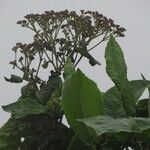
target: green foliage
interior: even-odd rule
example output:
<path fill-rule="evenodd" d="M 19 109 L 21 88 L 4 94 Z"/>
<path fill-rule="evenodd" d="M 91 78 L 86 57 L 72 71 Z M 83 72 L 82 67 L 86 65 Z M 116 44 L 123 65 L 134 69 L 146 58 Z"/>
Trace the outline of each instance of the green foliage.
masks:
<path fill-rule="evenodd" d="M 137 133 L 141 134 L 145 132 L 150 130 L 150 125 L 149 127 L 150 121 L 150 119 L 148 118 L 132 118 L 134 117 L 127 118 L 123 118 L 115 119 L 109 116 L 103 115 L 99 116 L 98 116 L 85 119 L 78 119 L 79 122 L 82 122 L 87 125 L 85 126 L 91 127 L 95 131 L 97 136 L 101 136 L 102 134 L 109 133 L 122 133 L 120 132 L 127 133 Z"/>
<path fill-rule="evenodd" d="M 21 145 L 21 141 L 20 140 L 23 134 L 23 130 L 24 130 L 27 124 L 25 123 L 27 122 L 19 121 L 18 121 L 12 118 L 10 118 L 0 129 L 0 149 L 3 150 L 16 150 L 18 147 L 19 146 Z"/>
<path fill-rule="evenodd" d="M 47 11 L 43 14 L 32 14 L 25 16 L 25 20 L 17 22 L 24 27 L 28 28 L 35 32 L 33 42 L 28 44 L 17 43 L 15 47 L 12 49 L 15 53 L 15 59 L 9 63 L 15 68 L 18 68 L 23 74 L 22 78 L 12 74 L 10 79 L 5 77 L 5 80 L 12 83 L 21 83 L 24 79 L 28 83 L 21 88 L 21 95 L 17 101 L 11 104 L 2 107 L 4 111 L 11 113 L 11 117 L 0 129 L 0 150 L 16 150 L 20 147 L 20 150 L 96 150 L 121 150 L 131 148 L 138 150 L 146 150 L 150 149 L 150 121 L 149 117 L 150 105 L 150 97 L 145 99 L 140 99 L 146 89 L 150 90 L 150 82 L 142 75 L 143 80 L 137 80 L 129 81 L 127 77 L 127 68 L 122 49 L 116 41 L 114 37 L 123 36 L 125 29 L 115 24 L 112 20 L 105 17 L 97 12 L 83 11 L 79 14 L 73 11 L 66 10 L 61 12 Z M 106 65 L 106 72 L 115 85 L 103 93 L 99 90 L 95 82 L 90 79 L 80 70 L 75 68 L 83 57 L 87 58 L 92 66 L 101 64 L 90 54 L 90 51 L 109 38 L 105 53 Z M 50 73 L 47 81 L 43 80 L 40 74 L 41 68 L 46 69 L 50 69 Z M 101 39 L 96 45 L 90 46 L 91 42 L 101 35 Z M 62 122 L 64 114 L 70 126 L 65 126 Z M 36 67 L 33 64 L 38 57 L 39 60 Z M 26 139 L 21 143 L 21 138 Z"/>
<path fill-rule="evenodd" d="M 147 81 L 143 74 L 141 74 L 141 75 L 143 79 L 143 80 Z M 150 98 L 150 85 L 148 88 L 149 96 L 149 100 Z"/>
<path fill-rule="evenodd" d="M 46 113 L 46 108 L 34 100 L 29 98 L 25 98 L 27 99 L 23 99 L 14 103 L 4 106 L 2 106 L 3 110 L 12 114 L 15 119 L 18 119 L 24 117 L 28 115 L 34 115 L 44 113 Z"/>
<path fill-rule="evenodd" d="M 148 136 L 148 139 L 144 138 L 142 140 L 142 135 L 146 134 L 145 133 L 145 131 L 148 135 L 150 131 L 150 125 L 149 127 L 150 121 L 150 119 L 148 118 L 135 118 L 131 117 L 129 118 L 125 118 L 115 119 L 109 116 L 103 115 L 94 117 L 85 119 L 80 119 L 77 121 L 84 123 L 88 128 L 91 127 L 96 133 L 97 137 L 99 137 L 99 138 L 103 135 L 108 134 L 108 138 L 110 133 L 110 136 L 112 133 L 115 137 L 117 135 L 122 142 L 124 142 L 124 140 L 128 140 L 133 142 L 134 140 L 136 143 L 135 139 L 141 141 L 141 144 L 145 143 L 144 142 L 144 140 L 148 140 L 149 138 Z M 127 145 L 130 146 L 132 147 L 132 145 Z M 121 143 L 124 144 L 126 143 Z M 113 148 L 113 145 L 112 146 Z"/>
<path fill-rule="evenodd" d="M 97 86 L 93 81 L 89 79 L 79 70 L 77 70 L 77 71 L 70 76 L 70 77 L 65 80 L 63 87 L 62 97 L 63 101 L 63 106 L 65 114 L 71 126 L 74 127 L 76 123 L 76 119 L 94 116 L 97 115 L 103 114 L 103 100 L 102 95 Z"/>
<path fill-rule="evenodd" d="M 123 107 L 123 100 L 119 91 L 116 86 L 115 86 L 111 88 L 104 94 L 104 98 L 105 112 L 106 114 L 111 116 L 115 118 L 127 117 L 128 116 L 125 111 Z M 149 81 L 139 80 L 132 80 L 134 81 L 130 81 L 130 86 L 132 87 L 135 100 L 135 103 L 137 103 L 145 90 L 149 87 Z"/>
<path fill-rule="evenodd" d="M 98 115 L 103 114 L 103 100 L 101 92 L 98 90 L 97 86 L 93 81 L 89 79 L 79 70 L 78 70 L 65 80 L 63 87 L 62 97 L 63 101 L 63 108 L 68 121 L 70 125 L 84 140 L 92 141 L 90 137 L 89 139 L 88 136 L 86 136 L 82 137 L 84 134 L 81 133 L 85 133 L 88 135 L 92 136 L 93 133 L 89 130 L 84 130 L 84 127 L 79 125 L 77 122 L 77 119 L 82 118 L 90 117 Z"/>
<path fill-rule="evenodd" d="M 62 84 L 62 80 L 61 79 L 58 75 L 53 75 L 53 73 L 50 77 L 49 75 L 49 80 L 41 86 L 41 89 L 36 92 L 36 96 L 37 96 L 39 102 L 45 105 L 46 105 L 46 104 L 51 97 L 53 93 L 57 90 L 61 88 Z"/>
<path fill-rule="evenodd" d="M 38 87 L 37 84 L 36 84 L 33 82 L 29 82 L 28 84 L 23 86 L 21 89 L 21 94 L 20 101 L 22 99 L 29 98 L 37 100 L 36 93 L 38 91 Z"/>
<path fill-rule="evenodd" d="M 120 91 L 122 99 L 123 99 L 123 106 L 125 110 L 127 115 L 134 116 L 135 116 L 135 103 L 133 91 L 131 87 L 127 78 L 127 69 L 123 54 L 123 53 L 120 47 L 113 37 L 111 36 L 106 48 L 105 54 L 106 62 L 106 70 L 108 75 L 112 80 L 115 84 L 119 91 Z"/>
<path fill-rule="evenodd" d="M 126 117 L 127 117 L 127 115 L 123 107 L 123 103 L 120 92 L 119 91 L 116 87 L 113 87 L 109 89 L 104 95 L 104 102 L 105 114 L 106 114 L 115 118 Z"/>
<path fill-rule="evenodd" d="M 68 58 L 65 63 L 64 68 L 64 75 L 63 73 L 64 79 L 65 79 L 72 74 L 75 70 L 74 66 L 69 58 Z"/>
<path fill-rule="evenodd" d="M 82 73 L 78 70 L 65 80 L 62 93 L 64 110 L 66 116 L 69 123 L 76 133 L 70 144 L 70 148 L 74 149 L 78 149 L 82 147 L 82 149 L 89 149 L 85 146 L 87 146 L 91 149 L 103 150 L 108 149 L 113 150 L 126 148 L 131 147 L 134 149 L 149 149 L 149 141 L 150 121 L 148 117 L 149 113 L 149 99 L 140 100 L 140 98 L 146 89 L 149 88 L 150 82 L 146 80 L 137 80 L 129 81 L 127 78 L 127 69 L 122 50 L 113 37 L 111 36 L 107 46 L 105 54 L 106 62 L 106 69 L 108 74 L 112 80 L 116 85 L 107 91 L 101 94 L 101 98 L 96 96 L 96 91 L 98 91 L 95 84 L 87 78 L 86 80 L 91 82 L 94 86 L 92 89 L 87 82 L 81 81 L 84 79 Z M 99 117 L 97 112 L 95 115 L 87 115 L 88 113 L 97 111 L 97 110 L 101 111 Z M 94 104 L 96 100 L 100 103 L 95 105 Z"/>
<path fill-rule="evenodd" d="M 136 116 L 139 117 L 149 117 L 149 113 L 150 111 L 149 106 L 150 108 L 149 103 L 149 99 L 141 99 L 143 100 L 139 100 L 136 106 Z"/>
<path fill-rule="evenodd" d="M 103 134 L 108 133 L 118 133 L 122 132 L 127 133 L 138 133 L 140 134 L 144 132 L 144 131 L 148 131 L 150 129 L 149 122 L 150 124 L 150 119 L 146 118 L 135 118 L 129 117 L 131 118 L 125 118 L 115 119 L 109 116 L 102 115 L 100 116 L 84 119 L 78 119 L 79 122 L 83 122 L 85 124 L 89 127 L 93 128 L 96 132 L 97 135 L 100 136 Z"/>
<path fill-rule="evenodd" d="M 74 136 L 72 139 L 68 148 L 68 150 L 76 150 L 80 149 L 85 150 L 91 150 L 91 147 L 90 146 L 85 144 L 82 140 L 81 141 L 79 137 L 77 134 L 75 135 Z"/>
<path fill-rule="evenodd" d="M 135 101 L 136 104 L 141 97 L 145 90 L 149 88 L 150 84 L 150 81 L 144 80 L 132 80 L 134 81 L 130 81 L 130 85 L 131 85 L 133 90 Z"/>
<path fill-rule="evenodd" d="M 97 12 L 80 10 L 82 11 L 78 13 L 66 10 L 60 12 L 46 11 L 42 14 L 30 14 L 24 17 L 26 19 L 16 22 L 23 27 L 30 29 L 34 32 L 33 42 L 24 44 L 22 43 L 18 43 L 11 49 L 15 54 L 15 59 L 9 62 L 13 67 L 13 69 L 19 69 L 22 73 L 21 77 L 12 74 L 10 79 L 5 77 L 5 80 L 12 83 L 20 83 L 25 80 L 28 83 L 21 88 L 21 95 L 16 102 L 3 107 L 3 109 L 11 114 L 11 118 L 13 122 L 17 122 L 17 128 L 13 129 L 16 125 L 8 121 L 4 126 L 6 126 L 3 132 L 6 136 L 0 140 L 0 149 L 3 145 L 3 149 L 9 149 L 7 145 L 9 145 L 12 150 L 14 145 L 16 150 L 20 147 L 21 150 L 34 150 L 38 149 L 45 150 L 67 149 L 70 142 L 75 133 L 70 128 L 63 125 L 62 120 L 64 113 L 62 106 L 62 97 L 61 93 L 63 81 L 62 76 L 66 79 L 75 72 L 75 68 L 79 63 L 83 57 L 87 58 L 92 66 L 93 65 L 100 64 L 89 52 L 94 49 L 109 38 L 110 34 L 112 34 L 116 37 L 123 37 L 125 29 L 114 23 L 113 20 L 107 18 Z M 89 98 L 87 100 L 89 105 L 93 106 L 92 109 L 88 108 L 84 114 L 83 112 L 83 117 L 86 116 L 90 117 L 96 115 L 98 115 L 102 113 L 101 105 L 102 101 L 102 97 L 94 83 L 83 75 L 81 72 L 77 71 L 86 82 L 83 82 L 94 88 L 92 91 L 97 95 L 90 95 L 90 91 L 88 90 L 82 95 L 82 99 L 87 93 Z M 50 71 L 49 78 L 45 81 L 41 75 L 41 71 L 46 69 Z M 100 38 L 99 42 L 93 45 L 93 40 Z M 26 138 L 23 143 L 19 142 L 21 137 Z M 19 128 L 22 123 L 24 127 L 20 132 Z M 86 105 L 86 99 L 83 99 L 84 109 Z M 12 137 L 7 135 L 8 129 L 10 135 L 17 135 Z M 94 105 L 90 99 L 96 99 Z M 97 107 L 93 112 L 94 106 L 98 105 Z M 86 86 L 81 86 L 82 91 Z M 100 103 L 98 100 L 100 97 Z"/>

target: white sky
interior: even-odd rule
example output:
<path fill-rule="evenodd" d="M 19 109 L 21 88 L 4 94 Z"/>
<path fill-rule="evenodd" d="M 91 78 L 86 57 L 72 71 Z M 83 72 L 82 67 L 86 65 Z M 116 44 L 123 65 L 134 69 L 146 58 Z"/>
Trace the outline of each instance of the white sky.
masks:
<path fill-rule="evenodd" d="M 11 84 L 5 82 L 3 76 L 9 77 L 14 71 L 8 63 L 13 57 L 13 52 L 12 54 L 11 49 L 15 44 L 17 42 L 27 42 L 32 39 L 32 35 L 30 31 L 21 28 L 20 26 L 16 25 L 16 22 L 21 19 L 27 14 L 32 13 L 41 13 L 46 10 L 62 10 L 66 9 L 73 10 L 79 10 L 81 9 L 98 11 L 102 13 L 106 16 L 113 19 L 115 23 L 119 24 L 127 29 L 126 36 L 127 37 L 118 39 L 120 44 L 124 50 L 124 52 L 128 67 L 128 75 L 129 79 L 140 79 L 140 73 L 145 74 L 150 79 L 149 75 L 150 71 L 150 35 L 150 0 L 0 0 L 0 64 L 0 106 L 8 104 L 17 100 L 20 95 L 20 87 L 23 85 L 17 84 Z M 80 68 L 91 78 L 95 80 L 99 87 L 104 91 L 110 87 L 112 83 L 105 73 L 105 69 L 104 50 L 106 43 L 103 46 L 96 49 L 93 54 L 103 65 L 100 67 L 90 67 L 86 60 L 80 64 Z M 9 115 L 10 114 L 6 113 L 0 108 L 0 126 L 8 119 Z"/>

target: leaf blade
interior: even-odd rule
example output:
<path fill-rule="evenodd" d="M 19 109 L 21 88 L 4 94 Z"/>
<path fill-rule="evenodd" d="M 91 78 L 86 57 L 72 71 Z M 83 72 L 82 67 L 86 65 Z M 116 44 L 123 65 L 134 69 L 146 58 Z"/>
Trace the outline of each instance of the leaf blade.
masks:
<path fill-rule="evenodd" d="M 112 36 L 111 36 L 108 42 L 105 53 L 106 65 L 106 71 L 108 75 L 112 80 L 115 84 L 116 86 L 119 90 L 121 94 L 123 101 L 123 106 L 126 112 L 129 116 L 135 116 L 135 103 L 134 96 L 132 90 L 132 89 L 127 78 L 127 70 L 126 63 L 124 58 L 123 53 L 120 46 L 119 45 L 115 40 L 116 39 Z"/>
<path fill-rule="evenodd" d="M 97 86 L 93 81 L 88 78 L 79 70 L 78 70 L 75 72 L 65 80 L 63 87 L 62 93 L 63 107 L 65 114 L 66 117 L 69 124 L 82 140 L 87 142 L 88 141 L 91 145 L 94 143 L 92 143 L 95 137 L 95 131 L 93 134 L 93 130 L 86 129 L 84 126 L 78 124 L 77 119 L 82 118 L 84 118 L 101 114 L 103 114 L 103 100 L 102 95 Z"/>
<path fill-rule="evenodd" d="M 106 114 L 111 116 L 115 118 L 128 117 L 128 116 L 125 111 L 123 107 L 123 102 L 120 92 L 116 86 L 115 86 L 111 88 L 104 94 L 104 98 L 105 112 Z M 149 81 L 139 80 L 132 80 L 134 81 L 130 81 L 130 86 L 132 87 L 134 96 L 135 98 L 135 103 L 137 103 L 145 90 L 147 89 L 149 85 Z"/>
<path fill-rule="evenodd" d="M 11 104 L 4 106 L 2 106 L 2 107 L 4 111 L 12 113 L 14 116 L 14 118 L 18 119 L 23 117 L 27 115 L 31 115 L 44 113 L 46 112 L 46 108 L 40 104 L 38 103 L 34 100 L 29 98 L 26 98 L 24 99 Z"/>
<path fill-rule="evenodd" d="M 98 115 L 103 113 L 103 107 L 102 96 L 96 85 L 93 81 L 89 79 L 79 70 L 78 70 L 74 73 L 68 78 L 67 79 L 64 84 L 63 89 L 62 95 L 63 103 L 64 110 L 67 118 L 70 123 L 71 126 L 74 126 L 74 123 L 76 123 L 76 119 L 81 118 Z"/>
<path fill-rule="evenodd" d="M 149 127 L 150 122 L 150 118 L 144 118 L 140 117 L 136 118 L 131 117 L 129 118 L 123 118 L 115 119 L 109 116 L 105 115 L 100 115 L 102 116 L 98 116 L 84 119 L 78 119 L 79 122 L 83 123 L 88 127 L 90 127 L 95 130 L 96 133 L 98 137 L 102 135 L 102 134 L 109 133 L 107 134 L 116 133 L 122 133 L 120 132 L 132 134 L 134 133 L 138 133 L 140 134 L 146 132 L 148 129 L 150 132 L 150 125 Z"/>

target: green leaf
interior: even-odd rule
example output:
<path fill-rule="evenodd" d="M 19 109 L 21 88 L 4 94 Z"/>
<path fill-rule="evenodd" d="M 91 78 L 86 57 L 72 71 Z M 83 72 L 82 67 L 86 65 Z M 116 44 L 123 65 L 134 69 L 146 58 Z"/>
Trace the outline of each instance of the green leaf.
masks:
<path fill-rule="evenodd" d="M 36 97 L 36 93 L 38 90 L 38 86 L 34 83 L 30 83 L 29 81 L 29 83 L 21 88 L 21 92 L 22 98 L 28 98 L 28 97 L 32 99 L 37 99 L 35 100 L 39 99 Z"/>
<path fill-rule="evenodd" d="M 119 91 L 120 91 L 122 99 L 123 99 L 123 106 L 127 114 L 127 115 L 131 116 L 135 116 L 135 103 L 133 91 L 131 87 L 127 78 L 127 69 L 123 54 L 123 53 L 120 47 L 113 37 L 114 36 L 111 36 L 107 45 L 105 53 L 106 63 L 106 70 L 108 75 L 112 80 L 115 84 Z"/>
<path fill-rule="evenodd" d="M 144 81 L 147 81 L 150 83 L 150 82 L 150 81 L 149 81 L 145 78 L 143 74 L 141 74 L 142 77 Z M 150 97 L 150 84 L 149 85 L 148 89 L 149 93 L 149 99 Z"/>
<path fill-rule="evenodd" d="M 9 79 L 5 77 L 4 77 L 7 82 L 16 83 L 20 83 L 24 80 L 20 77 L 12 74 L 10 79 Z"/>
<path fill-rule="evenodd" d="M 146 80 L 132 80 L 134 81 L 130 81 L 130 85 L 131 85 L 133 90 L 135 101 L 136 104 L 137 102 L 140 98 L 144 92 L 149 86 L 150 82 Z"/>
<path fill-rule="evenodd" d="M 25 98 L 27 99 L 23 99 L 14 103 L 4 106 L 2 106 L 2 107 L 4 111 L 12 113 L 13 117 L 17 119 L 23 117 L 25 117 L 27 115 L 32 115 L 44 113 L 46 112 L 46 108 L 34 100 L 29 98 Z"/>
<path fill-rule="evenodd" d="M 105 114 L 106 114 L 115 118 L 118 118 L 127 117 L 127 115 L 123 107 L 123 101 L 120 94 L 119 90 L 115 87 L 113 87 L 109 89 L 104 95 L 104 102 Z"/>
<path fill-rule="evenodd" d="M 117 88 L 116 86 L 115 86 L 111 88 L 104 94 L 104 98 L 105 112 L 106 114 L 111 116 L 115 118 L 127 117 L 127 115 L 123 107 L 123 100 L 121 96 L 120 92 Z M 132 80 L 134 81 L 130 81 L 130 86 L 132 87 L 135 99 L 135 103 L 137 102 L 142 95 L 146 88 L 148 88 L 149 84 L 149 81 L 139 80 Z"/>
<path fill-rule="evenodd" d="M 92 128 L 96 133 L 97 136 L 99 137 L 104 134 L 106 133 L 109 134 L 115 133 L 119 134 L 123 133 L 127 133 L 133 135 L 131 134 L 136 133 L 141 134 L 145 132 L 150 131 L 150 118 L 135 118 L 131 117 L 129 118 L 125 118 L 115 119 L 109 116 L 104 115 L 100 115 L 102 116 L 98 116 L 84 119 L 78 119 L 78 121 L 84 124 L 88 127 Z"/>
<path fill-rule="evenodd" d="M 0 128 L 0 150 L 17 150 L 20 144 L 20 139 L 22 136 L 22 132 L 26 125 L 26 123 L 25 122 L 21 122 L 11 118 Z"/>
<path fill-rule="evenodd" d="M 68 58 L 66 62 L 65 61 L 64 72 L 64 79 L 65 79 L 72 74 L 75 70 L 74 66 L 69 58 Z"/>
<path fill-rule="evenodd" d="M 89 117 L 101 114 L 103 113 L 103 100 L 102 95 L 97 86 L 93 81 L 88 78 L 79 70 L 78 70 L 74 73 L 71 76 L 65 80 L 63 87 L 62 97 L 63 101 L 63 106 L 65 114 L 69 123 L 72 127 L 74 127 L 76 123 L 76 119 Z"/>
<path fill-rule="evenodd" d="M 139 100 L 136 106 L 136 113 L 137 117 L 148 117 L 149 115 L 149 99 L 141 99 L 143 100 Z"/>
<path fill-rule="evenodd" d="M 83 127 L 85 126 L 80 126 L 77 121 L 77 119 L 95 116 L 98 115 L 103 114 L 103 100 L 102 95 L 97 86 L 93 81 L 88 78 L 79 70 L 77 70 L 77 71 L 67 78 L 64 83 L 62 93 L 63 107 L 67 120 L 70 125 L 75 131 L 75 132 L 79 133 L 80 138 L 84 141 L 86 141 L 93 142 L 91 141 L 95 139 L 93 138 L 92 139 L 90 138 L 96 136 L 89 130 L 87 130 Z M 83 137 L 82 135 L 86 135 L 85 134 L 87 135 Z"/>
<path fill-rule="evenodd" d="M 61 123 L 58 123 L 56 126 L 56 122 L 54 123 L 51 118 L 47 118 L 47 120 L 44 120 L 46 122 L 42 123 L 43 121 L 42 117 L 41 119 L 41 123 L 42 127 L 39 131 L 39 132 L 38 136 L 36 133 L 36 137 L 35 139 L 38 143 L 38 148 L 42 150 L 67 150 L 67 148 L 71 139 L 73 135 L 72 131 L 67 127 Z M 36 148 L 35 150 L 37 150 Z M 38 124 L 38 121 L 37 122 Z"/>
<path fill-rule="evenodd" d="M 92 150 L 91 147 L 92 146 L 87 145 L 82 141 L 80 139 L 78 135 L 77 134 L 75 135 L 74 136 L 72 139 L 68 148 L 68 150 Z"/>
<path fill-rule="evenodd" d="M 62 84 L 62 81 L 60 77 L 58 76 L 50 76 L 48 81 L 47 81 L 46 85 L 43 86 L 42 89 L 36 92 L 36 95 L 39 100 L 39 102 L 45 105 L 46 105 L 46 104 L 50 99 L 54 91 L 55 91 L 61 88 Z"/>
<path fill-rule="evenodd" d="M 61 116 L 63 114 L 62 103 L 62 99 L 60 97 L 60 92 L 58 91 L 59 92 L 54 92 L 51 97 L 51 99 L 47 102 L 46 107 L 47 110 L 50 114 L 51 112 L 52 117 L 53 115 L 55 119 L 56 116 Z"/>

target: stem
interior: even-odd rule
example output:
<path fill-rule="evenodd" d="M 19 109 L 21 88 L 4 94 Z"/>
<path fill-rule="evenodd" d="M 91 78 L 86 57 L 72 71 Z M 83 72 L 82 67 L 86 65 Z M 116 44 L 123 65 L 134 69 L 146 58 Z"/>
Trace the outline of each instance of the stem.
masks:
<path fill-rule="evenodd" d="M 57 69 L 54 63 L 50 58 L 47 53 L 45 49 L 43 49 L 43 50 L 45 54 L 49 60 L 49 61 L 53 66 L 55 70 Z"/>
<path fill-rule="evenodd" d="M 57 70 L 57 66 L 55 66 L 53 59 L 53 58 L 52 56 L 52 60 L 51 60 L 46 51 L 45 48 L 41 42 L 39 42 L 40 44 L 43 48 L 43 50 L 45 54 L 49 60 L 49 61 L 53 66 L 55 70 Z M 32 30 L 40 36 L 43 40 L 48 43 L 48 41 L 45 41 L 45 39 L 35 30 L 37 29 L 34 29 L 28 26 L 28 28 Z M 39 37 L 38 39 L 40 40 Z"/>
<path fill-rule="evenodd" d="M 104 41 L 106 39 L 103 38 L 102 40 L 92 47 L 87 51 L 89 52 L 90 51 L 96 47 Z"/>
<path fill-rule="evenodd" d="M 75 56 L 74 62 L 76 62 L 78 55 L 78 51 Z"/>
<path fill-rule="evenodd" d="M 100 44 L 107 39 L 108 35 L 107 37 L 108 32 L 108 30 L 105 34 L 105 35 L 102 40 L 92 47 L 88 50 L 88 52 L 95 48 L 96 47 Z M 103 34 L 102 32 L 101 34 L 100 34 L 97 36 L 95 38 Z"/>
<path fill-rule="evenodd" d="M 36 76 L 35 74 L 36 78 L 39 72 L 42 61 L 43 52 L 41 56 L 39 52 L 39 59 L 40 57 L 39 62 L 36 74 Z"/>
<path fill-rule="evenodd" d="M 80 56 L 80 57 L 74 66 L 76 67 L 83 57 L 84 56 Z"/>

